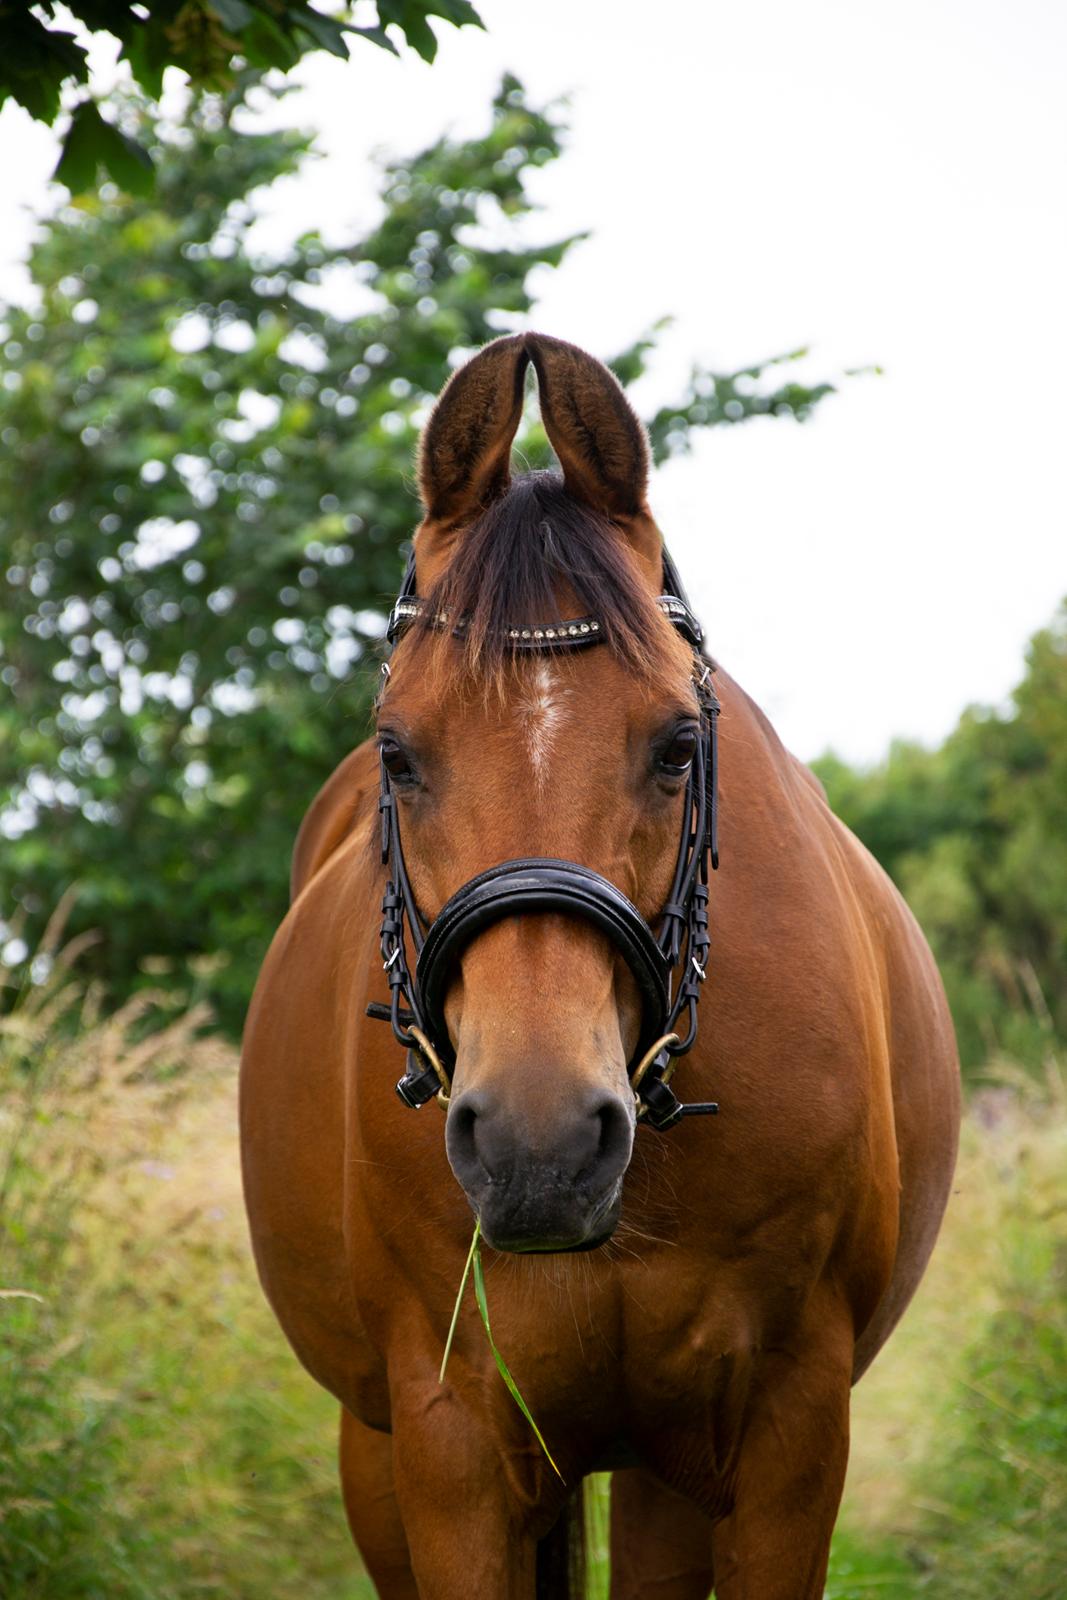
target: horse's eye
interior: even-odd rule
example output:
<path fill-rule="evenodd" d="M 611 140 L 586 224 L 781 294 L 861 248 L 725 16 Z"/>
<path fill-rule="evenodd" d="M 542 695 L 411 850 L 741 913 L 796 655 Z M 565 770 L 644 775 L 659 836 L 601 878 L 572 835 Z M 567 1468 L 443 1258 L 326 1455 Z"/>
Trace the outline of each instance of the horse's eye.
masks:
<path fill-rule="evenodd" d="M 668 744 L 659 755 L 657 764 L 660 771 L 669 776 L 684 776 L 691 766 L 697 752 L 698 740 L 696 729 L 692 727 L 682 727 L 675 731 Z"/>
<path fill-rule="evenodd" d="M 384 735 L 380 738 L 379 747 L 382 762 L 391 779 L 398 784 L 413 783 L 417 780 L 407 755 L 399 743 L 392 737 Z"/>

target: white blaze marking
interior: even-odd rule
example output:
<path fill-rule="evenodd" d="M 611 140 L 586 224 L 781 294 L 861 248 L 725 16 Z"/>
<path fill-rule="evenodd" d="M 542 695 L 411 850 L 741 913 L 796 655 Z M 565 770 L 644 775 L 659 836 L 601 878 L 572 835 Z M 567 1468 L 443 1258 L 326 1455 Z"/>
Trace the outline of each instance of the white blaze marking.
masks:
<path fill-rule="evenodd" d="M 539 661 L 535 665 L 521 709 L 528 746 L 536 780 L 541 787 L 547 775 L 554 734 L 562 720 L 564 696 L 548 662 Z"/>

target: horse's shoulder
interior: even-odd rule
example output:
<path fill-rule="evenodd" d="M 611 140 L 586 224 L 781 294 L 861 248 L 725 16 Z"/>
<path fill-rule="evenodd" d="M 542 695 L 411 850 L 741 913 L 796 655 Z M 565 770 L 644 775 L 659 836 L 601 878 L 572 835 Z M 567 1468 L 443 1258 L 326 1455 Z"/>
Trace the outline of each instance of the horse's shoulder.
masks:
<path fill-rule="evenodd" d="M 316 795 L 303 819 L 293 851 L 290 880 L 291 899 L 295 900 L 304 888 L 360 822 L 377 793 L 379 779 L 377 758 L 374 740 L 367 740 L 344 758 Z"/>

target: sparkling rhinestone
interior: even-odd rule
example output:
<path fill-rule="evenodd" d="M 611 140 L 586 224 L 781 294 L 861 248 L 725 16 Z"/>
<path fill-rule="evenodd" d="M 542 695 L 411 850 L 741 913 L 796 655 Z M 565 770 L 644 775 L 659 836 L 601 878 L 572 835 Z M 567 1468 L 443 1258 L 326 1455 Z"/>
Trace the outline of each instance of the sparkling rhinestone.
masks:
<path fill-rule="evenodd" d="M 510 630 L 509 636 L 513 639 L 519 638 L 520 636 L 519 630 L 514 628 Z"/>
<path fill-rule="evenodd" d="M 554 639 L 556 636 L 556 631 L 552 628 L 545 629 L 545 637 L 549 639 Z"/>
<path fill-rule="evenodd" d="M 535 629 L 533 635 L 534 639 L 542 639 L 544 636 L 544 630 L 540 629 Z"/>
<path fill-rule="evenodd" d="M 578 627 L 575 625 L 569 625 L 568 632 L 569 636 L 574 637 L 578 635 L 579 631 Z"/>
<path fill-rule="evenodd" d="M 580 626 L 580 632 L 583 634 L 588 634 L 590 631 L 590 625 L 587 623 L 581 623 Z"/>
<path fill-rule="evenodd" d="M 522 638 L 527 639 L 531 638 L 531 630 L 527 628 L 522 630 Z"/>
<path fill-rule="evenodd" d="M 598 622 L 594 621 L 590 624 L 591 631 L 595 632 L 599 631 L 600 626 Z"/>

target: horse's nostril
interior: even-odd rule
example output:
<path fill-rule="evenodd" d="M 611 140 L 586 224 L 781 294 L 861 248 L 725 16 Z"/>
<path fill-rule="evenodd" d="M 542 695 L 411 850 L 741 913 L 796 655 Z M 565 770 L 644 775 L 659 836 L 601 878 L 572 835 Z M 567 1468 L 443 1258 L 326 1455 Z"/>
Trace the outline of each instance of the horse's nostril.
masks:
<path fill-rule="evenodd" d="M 617 1164 L 621 1172 L 629 1158 L 632 1140 L 632 1120 L 625 1105 L 618 1097 L 612 1096 L 602 1104 L 596 1114 L 600 1129 L 597 1155 L 598 1165 L 605 1169 Z"/>
<path fill-rule="evenodd" d="M 466 1186 L 480 1178 L 484 1180 L 487 1173 L 477 1145 L 476 1126 L 481 1108 L 480 1097 L 473 1093 L 467 1093 L 455 1100 L 450 1109 L 446 1127 L 446 1150 L 450 1163 L 460 1182 Z"/>
<path fill-rule="evenodd" d="M 527 1115 L 485 1091 L 471 1090 L 453 1099 L 446 1127 L 446 1149 L 454 1174 L 468 1191 L 481 1189 L 488 1183 L 502 1187 L 518 1179 L 539 1185 L 576 1186 L 582 1190 L 613 1185 L 626 1168 L 632 1144 L 633 1120 L 622 1097 L 600 1094 L 560 1105 L 557 1117 Z"/>

